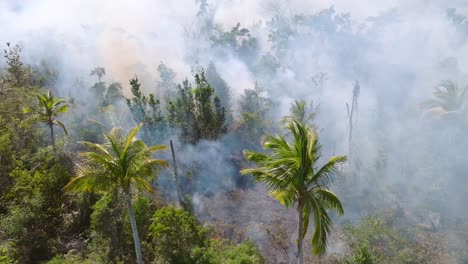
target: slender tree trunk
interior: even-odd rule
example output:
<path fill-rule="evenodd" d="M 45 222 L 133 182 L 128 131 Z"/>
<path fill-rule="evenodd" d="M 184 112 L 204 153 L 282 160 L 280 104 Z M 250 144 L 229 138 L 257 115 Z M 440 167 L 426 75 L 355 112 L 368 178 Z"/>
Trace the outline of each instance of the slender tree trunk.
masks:
<path fill-rule="evenodd" d="M 297 209 L 299 221 L 298 228 L 298 239 L 297 243 L 298 251 L 297 255 L 298 259 L 297 263 L 299 264 L 303 264 L 303 239 L 302 235 L 303 231 L 303 206 L 302 202 L 299 201 L 298 204 Z"/>
<path fill-rule="evenodd" d="M 177 168 L 176 164 L 175 153 L 173 145 L 172 140 L 170 140 L 170 145 L 172 154 L 174 173 L 174 177 L 176 190 L 179 202 L 179 205 L 185 209 L 187 209 L 186 206 L 186 205 L 181 192 L 178 180 Z"/>
<path fill-rule="evenodd" d="M 348 137 L 349 143 L 349 156 L 351 156 L 352 148 L 352 139 L 353 123 L 352 124 L 353 116 L 353 112 L 351 112 L 350 116 L 349 117 L 349 139 Z M 354 110 L 350 110 L 352 111 L 353 111 Z"/>
<path fill-rule="evenodd" d="M 49 124 L 51 135 L 51 141 L 54 151 L 56 148 L 55 143 L 55 139 L 53 127 L 53 124 Z"/>
<path fill-rule="evenodd" d="M 135 247 L 135 251 L 137 259 L 137 264 L 143 264 L 141 249 L 140 241 L 138 233 L 137 226 L 132 204 L 131 197 L 129 193 L 125 193 L 125 196 L 128 210 L 129 214 L 133 238 Z"/>

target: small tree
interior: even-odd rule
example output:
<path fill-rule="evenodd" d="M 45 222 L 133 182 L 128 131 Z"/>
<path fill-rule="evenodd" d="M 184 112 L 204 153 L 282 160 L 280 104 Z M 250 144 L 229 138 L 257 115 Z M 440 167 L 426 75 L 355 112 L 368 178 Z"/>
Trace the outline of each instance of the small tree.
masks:
<path fill-rule="evenodd" d="M 28 76 L 26 67 L 24 65 L 21 59 L 21 49 L 19 45 L 14 45 L 16 46 L 11 47 L 10 43 L 7 43 L 8 50 L 4 50 L 4 58 L 6 59 L 7 67 L 6 72 L 5 81 L 13 87 L 17 88 L 26 85 Z"/>
<path fill-rule="evenodd" d="M 142 129 L 143 139 L 148 142 L 160 142 L 165 135 L 166 125 L 165 119 L 160 107 L 161 102 L 156 96 L 155 94 L 151 93 L 147 96 L 144 95 L 141 90 L 141 85 L 136 75 L 135 77 L 130 80 L 131 90 L 133 97 L 125 99 L 135 122 L 146 124 Z"/>
<path fill-rule="evenodd" d="M 168 115 L 168 121 L 171 126 L 179 128 L 182 130 L 184 141 L 195 144 L 202 139 L 207 139 L 214 140 L 219 138 L 226 130 L 225 122 L 226 118 L 225 116 L 226 110 L 221 104 L 219 98 L 214 94 L 214 90 L 208 82 L 205 77 L 203 69 L 200 73 L 195 74 L 195 81 L 196 87 L 193 89 L 187 80 L 183 82 L 183 85 L 178 87 L 178 97 L 167 105 Z"/>
<path fill-rule="evenodd" d="M 60 121 L 56 119 L 57 116 L 68 111 L 69 106 L 64 99 L 59 98 L 55 98 L 49 90 L 46 94 L 37 94 L 38 103 L 38 107 L 33 107 L 25 108 L 24 113 L 32 113 L 32 116 L 27 119 L 27 121 L 37 121 L 42 122 L 48 125 L 50 129 L 51 141 L 55 150 L 55 141 L 53 125 L 58 125 L 64 130 L 65 134 L 68 134 L 64 124 Z"/>
<path fill-rule="evenodd" d="M 231 93 L 230 89 L 231 89 L 224 79 L 223 80 L 213 63 L 211 62 L 208 67 L 206 71 L 206 79 L 214 89 L 214 91 L 219 98 L 220 101 L 226 110 L 227 122 L 228 124 L 232 122 L 233 118 L 231 111 Z"/>
<path fill-rule="evenodd" d="M 240 172 L 244 174 L 252 174 L 257 181 L 265 183 L 272 195 L 287 207 L 296 206 L 298 217 L 298 263 L 303 264 L 303 241 L 308 229 L 310 216 L 313 216 L 315 229 L 312 239 L 313 253 L 320 255 L 326 251 L 332 221 L 327 212 L 328 209 L 336 210 L 341 216 L 343 210 L 340 200 L 328 188 L 337 171 L 337 165 L 345 161 L 347 156 L 339 156 L 333 157 L 320 168 L 316 167 L 321 155 L 321 147 L 318 141 L 317 133 L 311 128 L 306 125 L 294 120 L 289 123 L 287 127 L 293 140 L 289 143 L 284 136 L 268 137 L 264 144 L 264 148 L 272 152 L 270 154 L 248 151 L 244 152 L 246 159 L 257 164 L 258 168 L 245 169 Z"/>
<path fill-rule="evenodd" d="M 91 70 L 90 75 L 96 75 L 98 77 L 98 81 L 99 83 L 101 82 L 101 78 L 106 74 L 105 69 L 102 67 L 95 67 L 95 68 Z"/>
<path fill-rule="evenodd" d="M 265 133 L 271 122 L 268 117 L 268 113 L 270 109 L 272 103 L 268 96 L 267 90 L 263 88 L 256 82 L 254 89 L 245 89 L 239 101 L 239 107 L 242 114 L 242 120 L 239 128 L 241 133 L 246 134 L 248 139 L 250 139 L 249 142 L 252 142 L 251 138 L 257 139 Z"/>
<path fill-rule="evenodd" d="M 202 248 L 208 246 L 208 240 L 206 234 L 206 230 L 202 227 L 198 225 L 196 220 L 189 212 L 170 206 L 156 211 L 153 216 L 153 221 L 149 228 L 149 236 L 152 239 L 157 255 L 169 263 L 196 263 L 193 257 L 192 250 L 197 247 Z"/>
<path fill-rule="evenodd" d="M 80 154 L 85 158 L 84 164 L 78 164 L 78 175 L 67 184 L 64 189 L 68 191 L 74 190 L 85 191 L 107 191 L 116 187 L 124 193 L 128 210 L 137 260 L 137 264 L 142 264 L 142 259 L 141 248 L 134 211 L 132 204 L 132 186 L 134 186 L 140 191 L 153 191 L 150 183 L 157 175 L 160 168 L 169 166 L 166 161 L 158 159 L 152 159 L 151 157 L 154 152 L 166 149 L 166 146 L 159 145 L 149 147 L 142 141 L 134 138 L 143 125 L 141 123 L 126 135 L 122 135 L 121 129 L 112 129 L 110 133 L 106 134 L 107 143 L 103 145 L 89 142 L 81 142 L 91 150 Z"/>
<path fill-rule="evenodd" d="M 113 104 L 123 99 L 124 99 L 124 97 L 122 93 L 122 86 L 121 84 L 117 82 L 113 82 L 108 86 L 105 97 L 104 97 L 106 104 Z"/>
<path fill-rule="evenodd" d="M 438 85 L 433 93 L 433 99 L 428 100 L 421 104 L 421 107 L 427 110 L 427 112 L 433 115 L 437 115 L 442 116 L 450 113 L 454 113 L 463 109 L 465 95 L 468 90 L 468 86 L 464 87 L 460 87 L 454 82 L 449 80 L 445 80 Z"/>

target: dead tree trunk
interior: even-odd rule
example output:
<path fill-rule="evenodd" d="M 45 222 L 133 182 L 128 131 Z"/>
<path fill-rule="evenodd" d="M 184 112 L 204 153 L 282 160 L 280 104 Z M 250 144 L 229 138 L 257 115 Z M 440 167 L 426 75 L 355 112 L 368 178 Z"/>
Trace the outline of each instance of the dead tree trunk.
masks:
<path fill-rule="evenodd" d="M 351 109 L 348 103 L 346 103 L 347 109 L 348 120 L 349 130 L 348 138 L 349 144 L 349 156 L 351 156 L 352 150 L 352 140 L 353 128 L 353 124 L 357 123 L 358 117 L 358 99 L 360 92 L 360 86 L 358 81 L 356 81 L 354 85 L 353 92 L 353 96 L 351 105 Z"/>
<path fill-rule="evenodd" d="M 179 205 L 185 209 L 187 209 L 185 201 L 180 189 L 180 187 L 178 179 L 177 168 L 175 156 L 175 153 L 172 140 L 170 140 L 170 144 L 172 155 L 173 163 L 174 175 L 174 179 L 177 195 L 179 203 Z"/>

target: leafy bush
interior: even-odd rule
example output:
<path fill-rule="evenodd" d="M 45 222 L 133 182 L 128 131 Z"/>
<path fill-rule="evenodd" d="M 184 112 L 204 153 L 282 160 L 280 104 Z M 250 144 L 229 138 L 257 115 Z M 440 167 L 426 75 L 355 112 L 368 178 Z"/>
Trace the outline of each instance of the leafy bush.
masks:
<path fill-rule="evenodd" d="M 415 241 L 409 239 L 411 234 L 407 234 L 403 235 L 399 230 L 388 225 L 382 218 L 373 216 L 365 217 L 357 226 L 347 226 L 345 229 L 345 235 L 349 246 L 353 254 L 346 259 L 346 263 L 353 264 L 359 264 L 388 263 L 391 264 L 428 263 L 431 257 L 422 246 Z"/>
<path fill-rule="evenodd" d="M 169 263 L 182 264 L 189 263 L 212 264 L 261 264 L 266 262 L 264 258 L 255 244 L 249 241 L 236 245 L 229 242 L 218 239 L 209 239 L 210 230 L 198 225 L 195 217 L 186 211 L 170 206 L 159 210 L 154 214 L 153 221 L 149 229 L 149 235 L 152 239 L 152 244 L 156 253 L 156 259 L 157 263 Z"/>
<path fill-rule="evenodd" d="M 152 239 L 153 244 L 158 258 L 168 263 L 195 263 L 192 252 L 193 248 L 205 248 L 207 240 L 206 230 L 197 224 L 195 219 L 189 212 L 170 206 L 156 211 L 153 217 L 153 222 L 149 228 L 149 235 Z"/>

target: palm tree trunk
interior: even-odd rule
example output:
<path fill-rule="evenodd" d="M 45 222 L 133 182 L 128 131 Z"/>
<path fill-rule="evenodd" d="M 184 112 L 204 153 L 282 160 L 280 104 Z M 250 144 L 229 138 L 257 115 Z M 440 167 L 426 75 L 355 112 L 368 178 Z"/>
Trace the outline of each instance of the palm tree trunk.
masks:
<path fill-rule="evenodd" d="M 300 264 L 303 264 L 303 235 L 302 237 L 303 229 L 303 206 L 302 202 L 299 202 L 297 208 L 298 216 L 299 220 L 298 229 L 298 240 L 297 244 L 298 248 L 298 262 L 296 263 Z"/>
<path fill-rule="evenodd" d="M 49 124 L 51 135 L 51 141 L 54 151 L 56 148 L 55 143 L 55 139 L 54 135 L 53 124 L 52 125 L 50 124 Z"/>
<path fill-rule="evenodd" d="M 135 251 L 137 259 L 137 264 L 143 264 L 142 258 L 141 247 L 138 233 L 136 221 L 135 216 L 132 205 L 131 197 L 129 193 L 125 193 L 125 196 L 130 219 L 131 228 L 135 247 Z"/>

